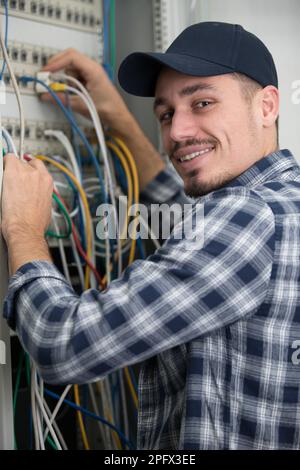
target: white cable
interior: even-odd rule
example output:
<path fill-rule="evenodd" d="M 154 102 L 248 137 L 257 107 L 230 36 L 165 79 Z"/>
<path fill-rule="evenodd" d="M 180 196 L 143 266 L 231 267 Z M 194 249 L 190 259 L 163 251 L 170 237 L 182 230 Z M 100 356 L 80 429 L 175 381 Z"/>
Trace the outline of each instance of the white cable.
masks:
<path fill-rule="evenodd" d="M 36 447 L 36 450 L 45 450 L 45 447 L 43 438 L 42 427 L 40 409 L 35 399 L 36 399 L 36 395 L 38 391 L 36 368 L 32 361 L 31 362 L 31 390 L 33 391 L 34 397 L 34 408 L 32 409 L 32 413 L 35 413 L 36 418 L 35 420 L 36 430 L 38 438 L 38 447 Z"/>
<path fill-rule="evenodd" d="M 68 450 L 68 448 L 61 432 L 55 420 L 52 423 L 54 430 L 61 444 L 63 450 Z M 45 399 L 44 398 L 43 404 L 44 408 L 51 422 L 51 419 L 50 419 L 51 415 L 51 411 Z M 44 442 L 46 439 L 47 438 L 44 438 Z M 46 429 L 48 430 L 48 426 Z M 50 432 L 49 430 L 47 433 Z"/>
<path fill-rule="evenodd" d="M 60 255 L 62 263 L 63 272 L 66 279 L 69 284 L 72 285 L 68 265 L 67 263 L 65 250 L 64 245 L 61 239 L 57 239 Z M 55 217 L 56 216 L 52 217 L 52 222 L 55 229 L 56 234 L 58 235 L 59 234 L 59 230 Z"/>
<path fill-rule="evenodd" d="M 19 157 L 22 161 L 23 159 L 24 141 L 25 129 L 24 110 L 22 101 L 19 88 L 12 68 L 10 62 L 6 48 L 1 30 L 0 31 L 0 43 L 4 58 L 10 75 L 17 100 L 19 110 L 20 124 L 20 129 Z M 19 155 L 16 153 L 17 157 Z"/>
<path fill-rule="evenodd" d="M 60 409 L 63 404 L 63 402 L 70 389 L 72 386 L 73 385 L 68 385 L 63 392 L 53 411 L 51 415 L 49 415 L 50 421 L 49 419 L 50 424 L 54 423 L 56 416 Z M 44 432 L 43 438 L 45 441 L 49 432 L 49 427 L 47 426 Z"/>
<path fill-rule="evenodd" d="M 59 73 L 61 72 L 57 73 L 51 74 L 51 78 L 55 81 L 68 81 L 75 84 L 81 91 L 85 96 L 89 102 L 92 106 L 94 105 L 93 101 L 90 95 L 80 81 L 73 77 L 64 73 Z"/>
<path fill-rule="evenodd" d="M 100 393 L 102 403 L 103 413 L 105 416 L 105 410 L 108 410 L 109 414 L 111 417 L 111 424 L 115 425 L 114 417 L 110 399 L 109 384 L 107 384 L 108 378 L 104 378 L 96 382 L 96 387 L 97 386 Z M 110 447 L 113 448 L 112 439 L 111 433 L 109 428 L 106 425 L 104 428 L 106 447 Z"/>
<path fill-rule="evenodd" d="M 81 98 L 86 105 L 88 109 L 92 119 L 101 151 L 103 157 L 105 169 L 106 170 L 105 175 L 107 178 L 107 183 L 109 192 L 111 199 L 112 204 L 114 209 L 115 217 L 116 229 L 118 226 L 116 201 L 113 182 L 112 178 L 111 169 L 109 163 L 108 154 L 105 142 L 105 139 L 100 119 L 95 106 L 91 98 L 87 98 L 88 93 L 87 91 L 83 92 L 79 91 L 74 87 L 66 86 L 67 90 L 72 92 Z M 119 253 L 118 260 L 118 274 L 120 277 L 122 270 L 121 243 L 121 239 L 118 239 L 118 249 Z M 83 89 L 81 84 L 80 90 Z M 108 268 L 107 275 L 110 271 Z"/>
<path fill-rule="evenodd" d="M 82 177 L 76 158 L 72 145 L 67 137 L 62 131 L 49 129 L 44 131 L 45 135 L 54 137 L 62 144 L 66 151 L 72 166 L 72 172 L 82 186 Z M 91 246 L 92 244 L 91 254 L 90 258 L 93 265 L 95 265 L 96 260 L 95 256 L 94 237 L 94 233 L 92 221 L 91 222 L 91 231 L 90 229 L 91 237 Z M 92 288 L 97 288 L 97 283 L 92 272 L 90 275 L 90 284 Z M 86 220 L 84 208 L 80 197 L 79 202 L 81 209 L 83 220 L 84 225 L 86 225 Z M 66 160 L 64 160 L 62 164 L 66 165 Z"/>
<path fill-rule="evenodd" d="M 5 136 L 8 142 L 13 153 L 13 154 L 17 155 L 18 154 L 16 148 L 15 144 L 11 136 L 7 130 L 2 126 L 1 128 L 2 132 Z"/>
<path fill-rule="evenodd" d="M 38 388 L 36 386 L 35 389 L 35 394 L 41 413 L 42 411 L 43 416 L 48 428 L 49 428 L 49 431 L 58 450 L 62 450 L 62 448 L 60 442 L 59 442 L 55 432 L 54 431 L 52 424 L 51 424 L 47 414 L 43 405 L 43 402 L 39 394 Z M 43 439 L 43 433 L 42 436 L 42 442 L 44 442 Z"/>
<path fill-rule="evenodd" d="M 43 132 L 47 136 L 55 137 L 62 145 L 66 151 L 72 165 L 74 175 L 81 184 L 82 182 L 82 178 L 81 174 L 72 145 L 67 137 L 62 131 L 58 130 L 56 130 L 48 129 Z"/>
<path fill-rule="evenodd" d="M 35 448 L 36 450 L 40 450 L 40 444 L 38 428 L 38 422 L 36 406 L 35 392 L 35 388 L 34 383 L 35 382 L 34 377 L 34 368 L 35 367 L 31 366 L 31 400 L 32 420 L 34 433 L 35 443 Z"/>
<path fill-rule="evenodd" d="M 52 159 L 62 164 L 67 167 L 67 169 L 73 173 L 73 167 L 69 161 L 68 161 L 64 158 L 59 155 L 56 155 L 52 156 Z M 59 171 L 58 169 L 55 170 Z"/>
<path fill-rule="evenodd" d="M 70 188 L 70 186 L 60 181 L 54 180 L 54 183 L 57 188 L 60 186 L 61 187 L 69 190 Z M 70 213 L 69 212 L 69 217 L 72 218 L 73 218 L 78 214 L 79 208 L 77 205 L 74 210 Z M 53 208 L 53 212 L 57 218 L 64 218 L 64 215 L 54 210 Z"/>

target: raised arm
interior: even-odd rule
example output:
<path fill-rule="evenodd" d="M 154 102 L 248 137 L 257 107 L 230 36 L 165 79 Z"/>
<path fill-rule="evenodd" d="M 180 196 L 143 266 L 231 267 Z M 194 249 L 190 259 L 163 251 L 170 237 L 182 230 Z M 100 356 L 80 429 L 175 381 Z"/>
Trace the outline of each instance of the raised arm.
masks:
<path fill-rule="evenodd" d="M 131 114 L 122 98 L 116 88 L 111 82 L 102 66 L 76 50 L 72 49 L 68 49 L 52 57 L 43 70 L 54 73 L 64 71 L 74 76 L 80 80 L 87 89 L 93 100 L 103 124 L 109 127 L 111 131 L 119 136 L 129 148 L 134 156 L 138 172 L 141 191 L 145 188 L 165 166 L 165 165 L 159 154 L 145 135 L 132 114 Z M 70 103 L 73 109 L 83 115 L 88 116 L 88 112 L 79 98 L 75 96 L 71 96 Z M 50 96 L 46 94 L 41 98 L 44 100 L 51 100 Z M 60 98 L 65 101 L 63 93 Z"/>

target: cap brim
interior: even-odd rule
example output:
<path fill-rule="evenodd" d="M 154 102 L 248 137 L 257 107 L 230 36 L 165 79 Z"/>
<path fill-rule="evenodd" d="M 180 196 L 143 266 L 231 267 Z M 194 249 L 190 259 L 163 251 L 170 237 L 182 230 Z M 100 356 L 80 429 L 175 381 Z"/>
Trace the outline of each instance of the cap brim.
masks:
<path fill-rule="evenodd" d="M 125 91 L 134 95 L 148 97 L 153 97 L 155 94 L 155 89 L 158 76 L 162 67 L 166 66 L 187 75 L 198 76 L 209 76 L 220 75 L 236 71 L 229 67 L 207 61 L 203 59 L 182 54 L 174 53 L 147 53 L 137 52 L 131 54 L 121 63 L 118 75 L 119 83 Z"/>

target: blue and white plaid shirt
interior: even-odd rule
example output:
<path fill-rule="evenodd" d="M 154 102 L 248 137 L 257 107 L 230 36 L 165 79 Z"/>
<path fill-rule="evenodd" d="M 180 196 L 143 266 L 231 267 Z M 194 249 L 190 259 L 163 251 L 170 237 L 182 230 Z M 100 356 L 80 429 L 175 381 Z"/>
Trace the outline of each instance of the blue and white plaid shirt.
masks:
<path fill-rule="evenodd" d="M 46 262 L 33 262 L 22 266 L 10 281 L 3 312 L 11 327 L 16 328 L 21 341 L 36 363 L 43 378 L 50 383 L 87 383 L 125 366 L 143 361 L 139 384 L 140 405 L 138 431 L 139 449 L 300 449 L 300 359 L 296 349 L 300 339 L 300 168 L 288 150 L 282 150 L 263 158 L 232 182 L 196 201 L 191 217 L 204 208 L 205 239 L 203 249 L 181 249 L 183 241 L 172 235 L 161 249 L 144 261 L 136 261 L 104 293 L 91 289 L 78 297 L 53 264 Z M 161 173 L 149 186 L 144 195 L 156 202 L 173 202 L 185 199 L 171 171 Z"/>

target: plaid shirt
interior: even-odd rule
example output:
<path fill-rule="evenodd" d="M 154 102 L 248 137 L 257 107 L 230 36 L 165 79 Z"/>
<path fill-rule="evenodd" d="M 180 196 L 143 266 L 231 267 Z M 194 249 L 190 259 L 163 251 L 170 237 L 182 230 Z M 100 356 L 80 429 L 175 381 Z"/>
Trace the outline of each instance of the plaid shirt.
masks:
<path fill-rule="evenodd" d="M 176 239 L 176 229 L 161 249 L 144 261 L 136 261 L 103 294 L 91 288 L 78 297 L 55 267 L 49 262 L 33 262 L 22 266 L 10 281 L 3 312 L 11 327 L 15 328 L 25 348 L 34 359 L 44 380 L 51 383 L 84 383 L 92 381 L 126 365 L 144 361 L 139 380 L 140 405 L 138 431 L 139 449 L 300 449 L 300 362 L 296 347 L 300 345 L 300 170 L 290 151 L 284 150 L 265 157 L 227 185 L 197 200 L 190 217 L 194 217 L 200 208 L 204 209 L 205 240 L 202 249 L 182 249 L 183 240 Z M 172 173 L 167 170 L 159 175 L 149 186 L 144 196 L 160 202 L 174 202 L 184 198 Z"/>

